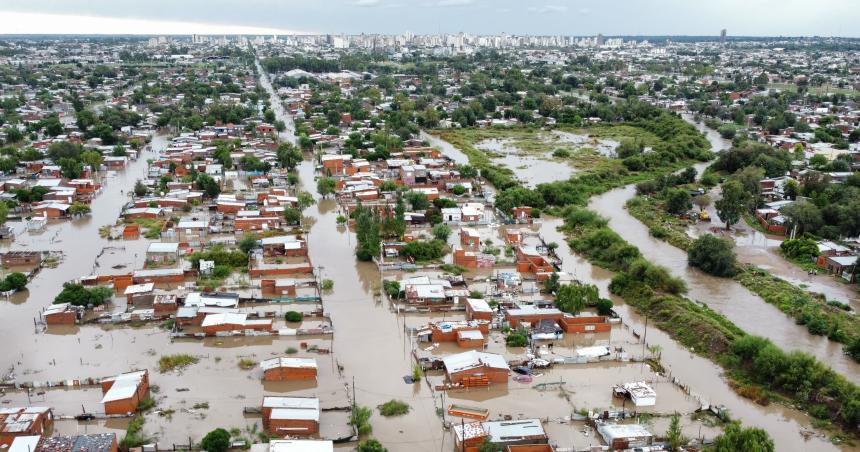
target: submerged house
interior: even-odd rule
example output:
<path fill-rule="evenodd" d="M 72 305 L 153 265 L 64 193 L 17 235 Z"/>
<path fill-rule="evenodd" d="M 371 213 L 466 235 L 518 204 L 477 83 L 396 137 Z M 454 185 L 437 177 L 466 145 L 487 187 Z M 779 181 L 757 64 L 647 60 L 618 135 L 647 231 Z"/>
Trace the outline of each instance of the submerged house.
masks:
<path fill-rule="evenodd" d="M 314 397 L 290 397 L 264 396 L 262 406 L 263 426 L 270 434 L 281 436 L 309 436 L 319 432 L 320 408 L 319 399 Z"/>
<path fill-rule="evenodd" d="M 105 414 L 125 414 L 132 413 L 136 411 L 140 403 L 147 395 L 149 389 L 148 370 L 142 370 L 121 374 L 116 376 L 103 379 L 101 382 L 103 397 L 101 402 L 104 406 L 105 410 Z"/>

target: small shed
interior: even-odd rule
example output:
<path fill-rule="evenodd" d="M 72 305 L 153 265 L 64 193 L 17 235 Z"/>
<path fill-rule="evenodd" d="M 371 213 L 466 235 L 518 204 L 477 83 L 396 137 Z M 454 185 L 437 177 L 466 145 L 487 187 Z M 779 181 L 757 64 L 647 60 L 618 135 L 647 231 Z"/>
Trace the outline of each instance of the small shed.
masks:
<path fill-rule="evenodd" d="M 311 358 L 278 357 L 262 361 L 259 365 L 263 371 L 263 381 L 284 381 L 307 380 L 315 380 L 317 376 L 317 365 L 315 359 Z"/>

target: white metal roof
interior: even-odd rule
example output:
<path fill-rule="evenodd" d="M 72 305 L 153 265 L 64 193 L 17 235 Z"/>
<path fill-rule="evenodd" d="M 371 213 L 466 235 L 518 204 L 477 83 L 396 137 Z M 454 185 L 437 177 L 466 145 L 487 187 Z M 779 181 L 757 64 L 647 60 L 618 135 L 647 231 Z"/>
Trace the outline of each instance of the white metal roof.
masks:
<path fill-rule="evenodd" d="M 268 452 L 331 452 L 334 450 L 332 441 L 328 440 L 271 440 L 268 445 Z"/>
<path fill-rule="evenodd" d="M 147 251 L 149 253 L 176 253 L 178 250 L 179 244 L 174 242 L 172 243 L 168 243 L 156 242 L 150 244 Z"/>
<path fill-rule="evenodd" d="M 484 366 L 500 369 L 509 369 L 508 364 L 502 356 L 497 354 L 487 353 L 472 350 L 465 352 L 447 356 L 442 359 L 446 369 L 450 373 L 458 372 Z"/>
<path fill-rule="evenodd" d="M 136 392 L 139 385 L 142 381 L 145 373 L 145 371 L 139 371 L 123 374 L 121 374 L 106 380 L 113 380 L 114 382 L 110 389 L 104 395 L 101 403 L 105 403 L 129 398 Z"/>
<path fill-rule="evenodd" d="M 312 368 L 317 369 L 316 359 L 310 358 L 279 357 L 278 357 L 276 358 L 268 359 L 261 362 L 260 366 L 264 371 L 267 370 L 280 367 L 299 368 Z"/>

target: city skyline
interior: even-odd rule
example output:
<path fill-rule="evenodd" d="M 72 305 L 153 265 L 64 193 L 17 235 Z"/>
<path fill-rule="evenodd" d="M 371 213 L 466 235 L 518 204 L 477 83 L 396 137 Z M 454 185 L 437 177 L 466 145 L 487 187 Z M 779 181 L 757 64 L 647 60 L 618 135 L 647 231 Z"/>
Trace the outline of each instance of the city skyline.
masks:
<path fill-rule="evenodd" d="M 126 1 L 106 1 L 8 0 L 0 10 L 0 19 L 4 24 L 4 34 L 321 34 L 339 33 L 350 34 L 370 33 L 397 34 L 408 32 L 419 34 L 448 33 L 587 36 L 596 34 L 634 36 L 719 36 L 721 29 L 726 28 L 730 36 L 858 36 L 855 25 L 860 17 L 860 10 L 848 0 L 823 0 L 812 9 L 807 2 L 764 0 L 753 2 L 730 0 L 696 4 L 679 0 L 661 0 L 647 3 L 630 0 L 612 0 L 605 2 L 566 0 L 544 0 L 523 4 L 510 0 L 335 0 L 323 3 L 288 1 L 256 0 L 240 3 L 230 0 L 171 2 L 164 0 L 152 0 L 145 3 Z"/>

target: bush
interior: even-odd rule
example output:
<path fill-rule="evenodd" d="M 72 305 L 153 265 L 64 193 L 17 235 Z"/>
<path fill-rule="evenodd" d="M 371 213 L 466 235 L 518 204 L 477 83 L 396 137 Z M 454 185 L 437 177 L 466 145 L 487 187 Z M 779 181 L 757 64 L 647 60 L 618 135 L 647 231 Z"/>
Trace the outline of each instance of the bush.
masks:
<path fill-rule="evenodd" d="M 410 242 L 403 246 L 402 251 L 401 251 L 403 255 L 419 261 L 425 261 L 439 259 L 445 256 L 447 249 L 446 244 L 444 241 L 437 239 L 427 241 L 416 241 Z"/>
<path fill-rule="evenodd" d="M 611 300 L 602 298 L 597 301 L 596 306 L 597 310 L 600 315 L 608 315 L 612 312 L 613 303 Z"/>
<path fill-rule="evenodd" d="M 359 444 L 358 448 L 358 452 L 388 452 L 386 448 L 382 446 L 382 445 L 378 440 L 371 438 Z"/>
<path fill-rule="evenodd" d="M 113 292 L 110 288 L 101 286 L 90 288 L 86 288 L 82 285 L 68 282 L 63 285 L 63 290 L 54 298 L 54 304 L 65 303 L 69 303 L 75 306 L 100 306 L 113 296 Z"/>
<path fill-rule="evenodd" d="M 377 407 L 381 415 L 387 417 L 405 415 L 410 411 L 410 406 L 405 402 L 398 400 L 393 399 Z"/>
<path fill-rule="evenodd" d="M 119 445 L 121 449 L 126 450 L 133 447 L 139 447 L 146 443 L 150 440 L 144 436 L 142 432 L 143 426 L 145 422 L 145 418 L 142 416 L 136 416 L 130 421 L 124 438 L 120 441 Z"/>
<path fill-rule="evenodd" d="M 399 298 L 400 294 L 400 285 L 399 281 L 393 280 L 383 280 L 383 289 L 389 298 L 395 299 Z"/>
<path fill-rule="evenodd" d="M 197 357 L 186 354 L 175 354 L 171 355 L 165 355 L 161 356 L 158 363 L 160 372 L 164 373 L 176 369 L 180 369 L 196 363 L 200 360 Z"/>
<path fill-rule="evenodd" d="M 818 249 L 816 241 L 810 238 L 800 238 L 798 239 L 791 239 L 783 241 L 780 245 L 781 249 L 786 256 L 790 258 L 808 260 L 814 257 L 818 256 Z"/>
<path fill-rule="evenodd" d="M 6 276 L 0 283 L 0 291 L 6 292 L 7 291 L 19 291 L 25 289 L 28 282 L 27 276 L 22 273 L 18 272 L 13 272 Z"/>
<path fill-rule="evenodd" d="M 513 332 L 506 337 L 506 342 L 507 346 L 514 347 L 524 347 L 528 345 L 528 339 L 526 335 L 520 332 Z"/>
<path fill-rule="evenodd" d="M 322 290 L 326 290 L 327 291 L 332 290 L 334 285 L 334 281 L 330 279 L 323 279 L 322 282 L 321 286 Z"/>
<path fill-rule="evenodd" d="M 373 430 L 369 420 L 372 415 L 371 409 L 367 407 L 355 404 L 354 404 L 350 419 L 350 424 L 354 426 L 359 435 L 364 435 L 368 434 Z"/>
<path fill-rule="evenodd" d="M 201 442 L 200 447 L 207 452 L 225 452 L 230 446 L 230 433 L 222 428 L 217 428 L 206 435 Z"/>
<path fill-rule="evenodd" d="M 454 186 L 453 186 L 451 190 L 451 191 L 454 195 L 459 196 L 463 195 L 467 191 L 465 187 L 462 185 L 458 184 Z"/>
<path fill-rule="evenodd" d="M 693 242 L 688 252 L 688 262 L 690 266 L 699 268 L 705 272 L 715 276 L 726 277 L 733 276 L 736 272 L 736 259 L 732 243 L 727 239 L 719 238 L 711 234 L 706 234 Z"/>
<path fill-rule="evenodd" d="M 435 239 L 443 241 L 447 241 L 451 233 L 450 227 L 443 223 L 435 225 L 432 229 L 432 234 Z"/>
<path fill-rule="evenodd" d="M 301 322 L 303 319 L 303 314 L 299 312 L 295 311 L 288 311 L 285 315 L 285 321 L 290 322 Z"/>
<path fill-rule="evenodd" d="M 249 370 L 255 367 L 257 363 L 253 360 L 249 358 L 241 358 L 237 363 L 239 368 L 245 370 Z"/>
<path fill-rule="evenodd" d="M 412 379 L 416 382 L 420 381 L 423 375 L 423 370 L 420 364 L 417 363 L 413 365 L 412 374 Z"/>
<path fill-rule="evenodd" d="M 558 158 L 567 158 L 571 155 L 570 154 L 569 150 L 562 148 L 558 148 L 553 151 L 552 156 Z"/>

